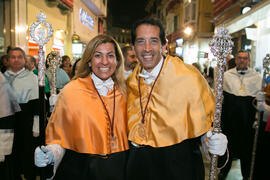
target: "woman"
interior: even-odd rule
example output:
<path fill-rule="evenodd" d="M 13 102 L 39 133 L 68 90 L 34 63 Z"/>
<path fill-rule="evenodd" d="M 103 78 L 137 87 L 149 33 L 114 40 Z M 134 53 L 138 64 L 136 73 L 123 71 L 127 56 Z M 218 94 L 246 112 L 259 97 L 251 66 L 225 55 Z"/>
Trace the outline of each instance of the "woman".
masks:
<path fill-rule="evenodd" d="M 68 84 L 65 87 L 60 93 L 46 130 L 46 142 L 47 146 L 36 149 L 35 156 L 35 162 L 37 166 L 42 167 L 54 163 L 54 170 L 60 164 L 56 172 L 54 179 L 78 179 L 82 180 L 87 179 L 103 180 L 110 179 L 124 180 L 124 175 L 126 163 L 126 154 L 128 149 L 126 113 L 126 105 L 125 86 L 123 74 L 123 59 L 120 47 L 112 37 L 105 35 L 98 35 L 89 42 L 83 55 L 79 69 L 73 80 Z"/>
<path fill-rule="evenodd" d="M 62 68 L 68 75 L 71 80 L 72 77 L 72 73 L 71 75 L 72 71 L 72 68 L 69 56 L 65 55 L 63 56 L 62 57 L 62 65 L 61 63 L 60 68 Z"/>

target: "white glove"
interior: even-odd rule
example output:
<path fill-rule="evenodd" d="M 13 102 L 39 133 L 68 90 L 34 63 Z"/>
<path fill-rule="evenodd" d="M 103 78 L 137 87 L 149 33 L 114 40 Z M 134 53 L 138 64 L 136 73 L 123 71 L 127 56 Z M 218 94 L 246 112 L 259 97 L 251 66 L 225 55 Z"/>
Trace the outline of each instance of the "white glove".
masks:
<path fill-rule="evenodd" d="M 0 155 L 0 162 L 4 162 L 5 160 L 5 155 Z"/>
<path fill-rule="evenodd" d="M 48 165 L 49 164 L 55 163 L 54 162 L 54 157 L 53 152 L 47 149 L 46 146 L 41 146 L 41 148 L 39 147 L 38 146 L 35 150 L 35 165 L 39 167 L 44 167 Z"/>
<path fill-rule="evenodd" d="M 212 131 L 208 131 L 207 134 L 207 135 L 209 142 L 209 151 L 212 155 L 213 154 L 221 156 L 225 154 L 227 147 L 228 142 L 227 138 L 224 134 L 220 133 L 214 134 L 213 136 Z"/>
<path fill-rule="evenodd" d="M 257 104 L 257 110 L 259 110 L 261 112 L 265 110 L 264 104 L 266 104 L 264 102 L 260 101 L 258 101 Z"/>
<path fill-rule="evenodd" d="M 54 106 L 57 100 L 58 96 L 59 95 L 53 94 L 49 97 L 49 102 L 50 106 Z"/>
<path fill-rule="evenodd" d="M 256 100 L 259 102 L 264 102 L 265 100 L 265 92 L 259 92 L 256 96 Z"/>

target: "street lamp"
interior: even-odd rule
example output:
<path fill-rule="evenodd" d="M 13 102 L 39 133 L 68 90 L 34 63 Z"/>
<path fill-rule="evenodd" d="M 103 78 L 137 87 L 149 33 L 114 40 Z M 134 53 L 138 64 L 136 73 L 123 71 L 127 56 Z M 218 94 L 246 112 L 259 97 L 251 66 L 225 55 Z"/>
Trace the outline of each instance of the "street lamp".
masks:
<path fill-rule="evenodd" d="M 186 27 L 184 31 L 185 34 L 190 35 L 192 33 L 192 29 L 190 27 Z"/>

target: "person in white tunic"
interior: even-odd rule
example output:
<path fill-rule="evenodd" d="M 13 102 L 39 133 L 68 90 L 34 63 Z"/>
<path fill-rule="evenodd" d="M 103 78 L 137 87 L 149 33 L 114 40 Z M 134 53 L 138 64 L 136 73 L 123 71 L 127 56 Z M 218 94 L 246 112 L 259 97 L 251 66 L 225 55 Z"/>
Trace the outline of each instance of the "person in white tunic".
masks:
<path fill-rule="evenodd" d="M 0 73 L 0 105 L 1 103 L 0 110 L 0 179 L 4 179 L 9 180 L 14 178 L 13 159 L 11 153 L 12 153 L 12 149 L 14 137 L 14 131 L 15 113 L 19 112 L 20 111 L 20 107 L 10 86 L 1 72 Z"/>
<path fill-rule="evenodd" d="M 34 137 L 39 136 L 38 121 L 39 121 L 38 110 L 39 105 L 38 101 L 38 79 L 36 75 L 31 71 L 25 69 L 26 56 L 24 51 L 21 48 L 17 47 L 11 49 L 8 54 L 9 68 L 4 74 L 7 81 L 10 85 L 14 93 L 22 111 L 16 114 L 15 120 L 14 135 L 14 140 L 13 149 L 12 153 L 14 157 L 15 173 L 15 179 L 21 179 L 21 174 L 24 174 L 25 179 L 30 180 L 35 178 L 34 153 Z"/>
<path fill-rule="evenodd" d="M 230 153 L 229 160 L 225 168 L 221 169 L 219 176 L 219 179 L 225 179 L 231 167 L 232 161 L 235 158 L 240 159 L 241 165 L 241 170 L 243 178 L 247 179 L 249 176 L 251 160 L 252 154 L 251 156 L 253 142 L 254 132 L 253 124 L 254 124 L 256 112 L 256 107 L 254 102 L 256 97 L 261 90 L 261 86 L 262 80 L 259 74 L 254 70 L 249 67 L 250 61 L 250 57 L 249 52 L 241 50 L 237 54 L 235 61 L 236 67 L 229 70 L 225 72 L 224 77 L 224 94 L 223 92 L 224 98 L 222 112 L 222 119 L 221 123 L 222 127 L 222 132 L 227 136 L 228 140 L 228 148 Z M 223 163 L 224 159 L 220 157 L 220 163 Z"/>

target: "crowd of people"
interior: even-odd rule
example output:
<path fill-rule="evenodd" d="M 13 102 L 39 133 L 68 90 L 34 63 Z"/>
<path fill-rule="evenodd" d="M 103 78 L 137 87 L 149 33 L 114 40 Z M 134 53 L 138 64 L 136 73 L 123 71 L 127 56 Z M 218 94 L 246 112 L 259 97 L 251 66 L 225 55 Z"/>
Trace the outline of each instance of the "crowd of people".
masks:
<path fill-rule="evenodd" d="M 30 55 L 26 55 L 23 49 L 16 47 L 8 47 L 7 54 L 2 56 L 0 65 L 1 71 L 0 78 L 1 88 L 0 86 L 1 94 L 0 103 L 1 101 L 0 115 L 0 179 L 12 180 L 15 179 L 17 180 L 22 179 L 22 173 L 25 179 L 34 180 L 38 172 L 37 168 L 34 163 L 34 153 L 36 146 L 40 143 L 39 132 L 39 92 L 37 59 Z M 50 86 L 51 78 L 50 80 L 46 74 L 45 79 L 45 92 L 47 109 L 49 108 Z M 62 70 L 66 78 L 64 83 L 60 84 L 62 89 L 70 80 L 70 79 L 66 72 Z M 58 76 L 57 80 L 61 81 L 62 76 Z"/>
<path fill-rule="evenodd" d="M 197 64 L 189 65 L 177 57 L 166 54 L 167 42 L 164 29 L 159 20 L 151 18 L 144 18 L 134 23 L 131 33 L 132 45 L 127 45 L 121 48 L 116 40 L 108 35 L 98 35 L 89 41 L 81 58 L 72 63 L 70 57 L 66 55 L 61 57 L 61 64 L 56 69 L 56 79 L 57 99 L 47 124 L 45 135 L 46 143 L 40 146 L 37 139 L 39 135 L 39 99 L 37 60 L 32 56 L 28 55 L 19 47 L 9 49 L 6 56 L 1 57 L 0 90 L 1 94 L 0 123 L 0 179 L 14 180 L 20 179 L 22 174 L 26 180 L 35 180 L 37 173 L 37 167 L 54 166 L 49 179 L 81 179 L 112 180 L 165 179 L 202 180 L 205 176 L 205 172 L 202 153 L 208 157 L 210 153 L 220 156 L 220 164 L 226 157 L 229 161 L 219 175 L 220 179 L 226 177 L 230 168 L 232 160 L 238 157 L 241 161 L 241 169 L 244 178 L 249 178 L 249 168 L 252 146 L 253 125 L 257 109 L 253 104 L 255 99 L 265 99 L 260 93 L 261 79 L 259 75 L 248 66 L 250 58 L 247 51 L 240 51 L 237 55 L 235 61 L 236 67 L 226 71 L 224 78 L 224 102 L 222 116 L 222 127 L 223 133 L 212 133 L 215 110 L 215 97 L 212 86 L 202 73 L 195 68 Z M 47 100 L 51 97 L 51 88 L 53 79 L 48 54 L 46 61 L 45 91 Z M 263 104 L 263 112 L 267 109 L 267 104 Z M 225 155 L 228 143 L 229 156 Z M 264 133 L 265 139 L 268 134 Z"/>

